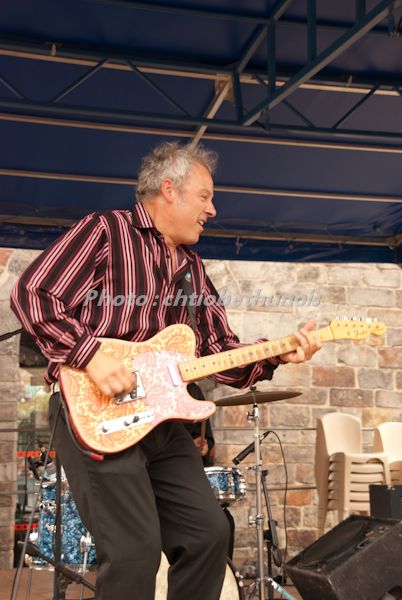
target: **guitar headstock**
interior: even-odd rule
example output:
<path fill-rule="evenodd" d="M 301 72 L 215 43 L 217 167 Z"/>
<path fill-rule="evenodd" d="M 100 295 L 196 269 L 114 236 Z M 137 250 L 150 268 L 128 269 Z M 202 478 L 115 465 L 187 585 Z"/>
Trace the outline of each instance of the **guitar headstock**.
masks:
<path fill-rule="evenodd" d="M 341 339 L 361 340 L 367 338 L 370 334 L 381 335 L 386 331 L 386 326 L 384 323 L 371 318 L 353 318 L 349 319 L 345 318 L 338 318 L 333 320 L 332 320 L 329 326 L 334 340 Z"/>

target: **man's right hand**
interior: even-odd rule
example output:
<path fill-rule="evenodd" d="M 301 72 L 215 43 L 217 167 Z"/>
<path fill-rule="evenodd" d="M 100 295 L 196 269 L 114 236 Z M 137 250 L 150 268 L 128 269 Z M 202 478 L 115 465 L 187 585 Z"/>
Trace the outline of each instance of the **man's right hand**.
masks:
<path fill-rule="evenodd" d="M 129 372 L 123 364 L 115 358 L 104 353 L 99 348 L 87 365 L 85 369 L 88 375 L 103 394 L 110 397 L 114 396 L 123 392 L 129 393 L 136 387 L 136 376 Z"/>

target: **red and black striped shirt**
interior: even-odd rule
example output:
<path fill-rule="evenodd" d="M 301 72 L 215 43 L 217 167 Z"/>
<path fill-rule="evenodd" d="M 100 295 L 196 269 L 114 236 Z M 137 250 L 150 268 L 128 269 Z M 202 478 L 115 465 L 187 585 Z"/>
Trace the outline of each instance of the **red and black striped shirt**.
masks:
<path fill-rule="evenodd" d="M 84 368 L 101 344 L 96 338 L 109 337 L 139 342 L 148 339 L 170 324 L 191 322 L 183 300 L 182 279 L 190 271 L 196 298 L 218 298 L 218 294 L 206 273 L 198 255 L 187 246 L 177 248 L 178 268 L 173 274 L 171 255 L 162 235 L 154 226 L 143 204 L 137 203 L 132 211 L 120 210 L 93 213 L 80 221 L 42 253 L 24 272 L 12 291 L 11 306 L 26 330 L 34 336 L 43 353 L 50 360 L 46 380 L 51 382 L 57 379 L 59 364 L 66 363 L 77 368 Z M 228 324 L 224 306 L 217 302 L 197 302 L 197 357 L 242 346 Z M 261 379 L 270 378 L 278 360 L 270 359 L 212 376 L 216 381 L 238 387 L 246 387 Z"/>

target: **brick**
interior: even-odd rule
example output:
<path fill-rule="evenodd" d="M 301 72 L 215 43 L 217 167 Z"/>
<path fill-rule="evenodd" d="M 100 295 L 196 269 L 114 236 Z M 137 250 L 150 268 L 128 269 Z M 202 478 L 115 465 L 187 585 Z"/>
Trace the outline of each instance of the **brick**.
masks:
<path fill-rule="evenodd" d="M 309 506 L 312 502 L 312 490 L 305 490 L 301 489 L 299 490 L 289 490 L 287 494 L 287 504 L 290 506 Z"/>
<path fill-rule="evenodd" d="M 297 268 L 296 273 L 296 278 L 298 282 L 320 282 L 324 280 L 324 270 L 320 266 L 314 265 L 304 265 Z"/>
<path fill-rule="evenodd" d="M 255 545 L 256 541 L 256 534 L 254 529 L 250 527 L 249 529 L 235 529 L 235 543 L 236 547 L 251 547 Z"/>
<path fill-rule="evenodd" d="M 8 482 L 12 482 L 16 480 L 16 463 L 0 463 L 0 481 Z"/>
<path fill-rule="evenodd" d="M 4 463 L 5 462 L 10 462 L 15 458 L 16 446 L 14 442 L 10 441 L 0 441 L 0 462 Z"/>
<path fill-rule="evenodd" d="M 312 464 L 297 464 L 296 469 L 295 482 L 299 484 L 308 485 L 315 485 L 315 481 L 314 468 Z M 313 455 L 313 462 L 315 462 L 315 446 L 312 447 Z"/>
<path fill-rule="evenodd" d="M 286 463 L 314 463 L 314 448 L 310 446 L 299 446 L 287 446 L 285 451 Z"/>
<path fill-rule="evenodd" d="M 16 384 L 19 379 L 19 371 L 18 373 L 19 366 L 19 362 L 16 357 L 17 356 L 0 355 L 0 371 L 2 374 L 2 383 L 7 383 L 5 382 Z"/>
<path fill-rule="evenodd" d="M 326 388 L 310 388 L 304 389 L 300 389 L 302 395 L 291 399 L 291 404 L 321 405 L 326 404 L 329 396 L 329 390 Z"/>
<path fill-rule="evenodd" d="M 4 551 L 0 550 L 0 569 L 8 569 L 12 568 L 13 564 L 13 560 L 14 554 L 13 550 L 8 550 Z"/>
<path fill-rule="evenodd" d="M 314 529 L 288 529 L 288 540 L 289 554 L 292 555 L 297 553 L 311 544 L 318 538 L 318 532 Z"/>
<path fill-rule="evenodd" d="M 383 289 L 375 289 L 371 288 L 370 290 L 358 287 L 348 289 L 348 301 L 350 305 L 364 306 L 387 307 L 393 307 L 395 304 L 395 294 L 393 290 Z"/>
<path fill-rule="evenodd" d="M 378 358 L 377 350 L 375 350 L 365 344 L 346 344 L 338 345 L 337 343 L 337 357 L 338 363 L 344 364 L 350 366 L 370 366 L 372 367 L 377 366 Z"/>
<path fill-rule="evenodd" d="M 312 381 L 313 385 L 335 387 L 355 387 L 355 376 L 354 369 L 347 367 L 328 367 L 314 366 L 312 373 Z"/>
<path fill-rule="evenodd" d="M 286 512 L 286 518 L 287 526 L 290 528 L 297 528 L 301 527 L 302 523 L 302 509 L 298 507 L 292 506 L 288 506 Z"/>
<path fill-rule="evenodd" d="M 391 389 L 393 386 L 393 374 L 391 370 L 368 369 L 363 368 L 358 370 L 358 384 L 360 388 L 374 389 L 378 388 L 387 389 Z"/>
<path fill-rule="evenodd" d="M 310 506 L 308 507 L 304 507 L 302 515 L 302 523 L 305 528 L 316 528 L 318 524 L 318 507 L 316 506 Z"/>
<path fill-rule="evenodd" d="M 381 348 L 378 350 L 379 354 L 379 363 L 380 367 L 393 367 L 402 368 L 402 347 L 397 347 L 395 348 Z"/>
<path fill-rule="evenodd" d="M 282 464 L 283 460 L 281 451 L 279 445 L 272 442 L 273 437 L 269 436 L 271 437 L 267 438 L 261 448 L 262 456 L 262 460 L 264 464 Z"/>
<path fill-rule="evenodd" d="M 374 402 L 374 396 L 372 391 L 356 389 L 331 389 L 330 394 L 330 402 L 331 406 L 354 407 L 360 407 L 373 406 Z"/>
<path fill-rule="evenodd" d="M 309 364 L 323 364 L 327 366 L 334 365 L 334 367 L 337 363 L 337 344 L 331 343 L 325 343 L 320 349 L 312 358 Z"/>
<path fill-rule="evenodd" d="M 12 255 L 13 251 L 12 249 L 0 248 L 0 266 L 5 267 L 7 264 L 11 255 Z"/>
<path fill-rule="evenodd" d="M 401 283 L 401 275 L 400 270 L 397 266 L 394 270 L 384 270 L 376 268 L 371 269 L 363 271 L 363 279 L 364 283 L 371 287 L 385 287 L 396 288 L 400 287 Z"/>
<path fill-rule="evenodd" d="M 307 364 L 291 364 L 287 365 L 280 365 L 274 374 L 274 381 L 276 386 L 282 386 L 288 388 L 299 386 L 305 386 L 307 387 L 311 385 L 311 366 Z"/>
<path fill-rule="evenodd" d="M 40 253 L 40 251 L 32 250 L 14 250 L 9 260 L 8 266 L 8 270 L 18 276 L 26 269 L 29 265 Z"/>
<path fill-rule="evenodd" d="M 402 308 L 402 290 L 400 290 L 396 292 L 396 305 L 401 308 Z"/>
<path fill-rule="evenodd" d="M 402 328 L 396 329 L 398 328 L 390 328 L 390 326 L 387 330 L 386 335 L 387 345 L 390 346 L 402 346 Z"/>
<path fill-rule="evenodd" d="M 0 440 L 5 441 L 12 441 L 16 442 L 17 440 L 18 435 L 16 431 L 8 431 L 6 432 L 1 430 L 9 428 L 11 429 L 14 428 L 15 423 L 11 422 L 0 421 Z M 1 415 L 0 418 L 1 420 Z"/>
<path fill-rule="evenodd" d="M 309 425 L 310 419 L 310 409 L 307 407 L 298 406 L 293 407 L 289 406 L 276 406 L 272 405 L 270 409 L 270 418 L 271 416 L 270 427 L 285 426 L 290 428 L 295 427 L 305 427 Z"/>
<path fill-rule="evenodd" d="M 10 423 L 15 423 L 16 418 L 17 406 L 17 402 L 6 402 L 2 401 L 0 404 L 0 420 L 3 421 L 9 422 L 9 427 L 11 426 Z"/>
<path fill-rule="evenodd" d="M 361 285 L 363 273 L 362 270 L 363 269 L 344 266 L 341 267 L 332 265 L 327 265 L 327 275 L 329 283 L 340 283 L 346 286 Z"/>
<path fill-rule="evenodd" d="M 204 263 L 208 274 L 212 281 L 219 285 L 219 288 L 225 287 L 229 285 L 233 284 L 234 280 L 233 275 L 228 265 L 228 261 L 217 261 L 205 260 Z"/>
<path fill-rule="evenodd" d="M 7 526 L 13 521 L 15 513 L 15 506 L 5 505 L 7 506 L 1 505 L 0 506 L 0 527 L 5 526 Z"/>
<path fill-rule="evenodd" d="M 218 410 L 222 411 L 222 424 L 229 427 L 236 426 L 243 426 L 247 424 L 247 416 L 248 406 L 234 406 L 232 407 L 224 407 Z"/>
<path fill-rule="evenodd" d="M 374 406 L 376 407 L 363 408 L 362 413 L 362 423 L 363 427 L 374 427 L 380 423 L 395 420 L 402 420 L 402 410 L 398 413 L 392 408 L 381 408 Z"/>
<path fill-rule="evenodd" d="M 382 322 L 386 325 L 392 325 L 393 328 L 402 327 L 402 310 L 393 309 L 375 308 L 368 310 L 367 316 L 370 317 L 375 318 Z"/>
<path fill-rule="evenodd" d="M 402 389 L 402 371 L 398 371 L 396 374 L 396 385 L 397 389 Z"/>
<path fill-rule="evenodd" d="M 375 402 L 376 406 L 380 407 L 391 408 L 402 408 L 402 392 L 382 391 L 377 391 L 375 395 Z"/>

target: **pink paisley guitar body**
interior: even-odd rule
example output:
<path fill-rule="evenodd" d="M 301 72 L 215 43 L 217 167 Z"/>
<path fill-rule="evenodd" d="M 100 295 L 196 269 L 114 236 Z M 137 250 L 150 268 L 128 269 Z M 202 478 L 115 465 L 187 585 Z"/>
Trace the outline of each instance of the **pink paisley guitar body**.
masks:
<path fill-rule="evenodd" d="M 115 453 L 134 445 L 161 422 L 168 420 L 196 421 L 205 419 L 215 412 L 215 403 L 195 400 L 187 393 L 187 385 L 181 378 L 177 365 L 194 357 L 195 339 L 192 330 L 184 325 L 175 325 L 167 328 L 146 342 L 136 343 L 105 338 L 101 340 L 101 350 L 117 358 L 130 370 L 136 372 L 138 399 L 132 399 L 127 395 L 120 404 L 118 399 L 103 396 L 85 372 L 65 365 L 61 367 L 59 379 L 63 395 L 68 407 L 71 423 L 78 439 L 84 446 L 101 453 Z"/>

